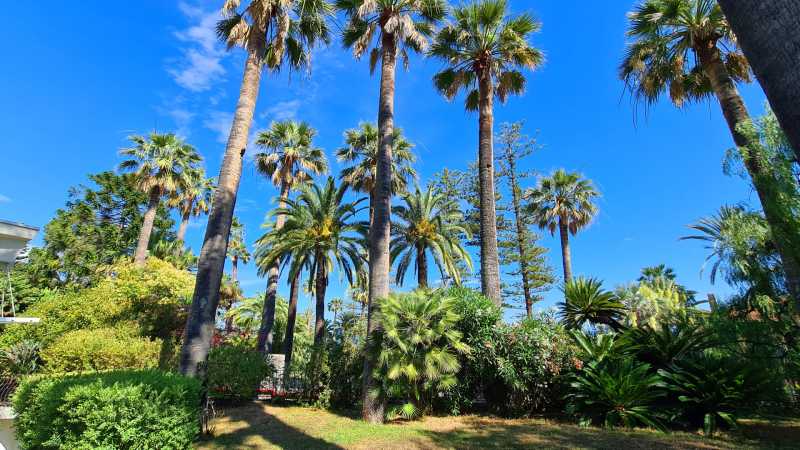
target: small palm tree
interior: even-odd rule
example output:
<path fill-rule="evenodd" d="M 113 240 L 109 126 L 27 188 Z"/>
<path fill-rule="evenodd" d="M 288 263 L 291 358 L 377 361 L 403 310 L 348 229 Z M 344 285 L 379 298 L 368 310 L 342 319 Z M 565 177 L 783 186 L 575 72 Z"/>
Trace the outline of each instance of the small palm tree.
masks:
<path fill-rule="evenodd" d="M 231 278 L 234 283 L 238 283 L 238 263 L 240 262 L 246 265 L 249 261 L 251 256 L 248 250 L 245 242 L 244 229 L 244 225 L 234 216 L 231 228 L 231 232 L 228 242 L 228 247 L 227 256 L 231 262 Z"/>
<path fill-rule="evenodd" d="M 434 76 L 434 85 L 447 99 L 452 99 L 462 90 L 466 91 L 466 110 L 479 112 L 479 152 L 481 275 L 483 293 L 497 304 L 501 304 L 500 276 L 497 243 L 493 141 L 493 102 L 495 97 L 503 103 L 511 95 L 520 94 L 524 91 L 526 80 L 520 69 L 535 69 L 543 62 L 543 54 L 527 42 L 531 35 L 540 29 L 540 25 L 530 14 L 522 14 L 516 17 L 509 17 L 506 0 L 481 0 L 456 8 L 453 13 L 454 21 L 438 32 L 429 53 L 445 61 L 448 67 Z"/>
<path fill-rule="evenodd" d="M 594 202 L 599 196 L 591 181 L 583 178 L 577 173 L 568 173 L 561 169 L 554 172 L 551 176 L 540 179 L 536 188 L 527 192 L 526 196 L 529 201 L 528 210 L 532 213 L 534 220 L 541 229 L 548 229 L 553 235 L 557 229 L 560 234 L 562 253 L 562 259 L 565 282 L 572 280 L 571 251 L 569 241 L 569 234 L 575 235 L 580 230 L 589 225 L 597 212 L 597 208 Z"/>
<path fill-rule="evenodd" d="M 149 194 L 149 201 L 140 232 L 134 256 L 135 264 L 140 267 L 144 266 L 154 221 L 162 196 L 176 193 L 189 183 L 201 160 L 200 156 L 193 147 L 185 143 L 174 134 L 160 134 L 153 132 L 148 137 L 142 136 L 133 136 L 129 138 L 135 146 L 120 151 L 121 155 L 128 158 L 119 165 L 120 170 L 133 172 L 138 179 L 140 188 Z"/>
<path fill-rule="evenodd" d="M 379 141 L 378 130 L 373 124 L 364 122 L 356 129 L 350 129 L 345 132 L 345 146 L 337 149 L 337 159 L 341 162 L 346 162 L 350 164 L 341 170 L 340 179 L 355 191 L 369 194 L 370 204 L 370 225 L 373 220 L 378 159 L 378 147 Z M 412 165 L 416 161 L 416 157 L 412 151 L 413 145 L 404 138 L 400 128 L 394 128 L 392 142 L 392 194 L 397 195 L 407 191 L 408 180 L 416 178 L 416 172 Z"/>
<path fill-rule="evenodd" d="M 343 303 L 341 298 L 333 298 L 329 303 L 328 308 L 330 312 L 332 312 L 334 316 L 332 322 L 335 326 L 337 319 L 338 313 L 342 311 Z"/>
<path fill-rule="evenodd" d="M 255 158 L 258 171 L 280 189 L 277 208 L 284 208 L 290 191 L 311 180 L 313 176 L 328 172 L 328 164 L 323 149 L 313 146 L 313 140 L 317 132 L 305 122 L 282 121 L 272 123 L 269 129 L 260 133 L 255 143 L 266 150 L 257 154 Z M 263 315 L 257 341 L 257 350 L 263 353 L 268 353 L 272 351 L 275 308 L 279 275 L 279 269 L 277 261 L 267 272 L 267 287 Z M 282 213 L 275 218 L 274 229 L 278 230 L 283 228 L 285 217 Z"/>
<path fill-rule="evenodd" d="M 180 191 L 174 196 L 169 199 L 169 206 L 178 209 L 181 219 L 177 234 L 177 241 L 184 242 L 187 229 L 191 217 L 196 217 L 202 214 L 207 214 L 210 209 L 214 185 L 214 178 L 206 178 L 204 170 L 199 168 L 187 174 L 187 183 L 181 187 Z"/>
<path fill-rule="evenodd" d="M 626 313 L 625 307 L 616 297 L 614 293 L 604 290 L 600 281 L 592 278 L 588 279 L 579 277 L 565 283 L 562 289 L 565 298 L 565 302 L 559 303 L 560 315 L 565 324 L 568 328 L 581 329 L 586 323 L 607 325 L 616 331 L 624 329 L 621 322 L 624 318 Z"/>
<path fill-rule="evenodd" d="M 457 262 L 462 261 L 471 269 L 472 265 L 470 256 L 463 246 L 460 236 L 465 235 L 469 240 L 469 232 L 460 224 L 463 218 L 460 212 L 451 205 L 455 201 L 435 191 L 432 186 L 423 193 L 417 185 L 414 192 L 403 196 L 404 204 L 393 208 L 395 215 L 399 220 L 393 229 L 394 236 L 391 242 L 391 258 L 393 263 L 399 259 L 396 275 L 396 282 L 402 285 L 406 272 L 412 261 L 415 262 L 419 288 L 428 287 L 428 276 L 427 252 L 431 252 L 443 276 L 447 275 L 460 285 L 460 272 Z"/>

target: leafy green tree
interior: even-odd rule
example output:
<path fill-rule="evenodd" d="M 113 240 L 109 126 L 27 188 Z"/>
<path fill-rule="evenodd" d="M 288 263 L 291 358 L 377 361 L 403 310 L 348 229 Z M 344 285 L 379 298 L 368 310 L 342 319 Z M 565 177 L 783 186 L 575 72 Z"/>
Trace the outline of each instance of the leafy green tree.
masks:
<path fill-rule="evenodd" d="M 205 178 L 205 173 L 201 168 L 187 173 L 187 179 L 185 183 L 181 185 L 179 192 L 168 199 L 168 206 L 178 209 L 181 219 L 177 234 L 177 240 L 182 242 L 184 241 L 190 218 L 199 216 L 202 214 L 207 214 L 211 206 L 211 202 L 214 186 L 214 178 Z"/>
<path fill-rule="evenodd" d="M 312 143 L 317 131 L 304 122 L 290 121 L 272 122 L 269 129 L 259 134 L 256 143 L 265 150 L 255 156 L 258 171 L 280 189 L 278 207 L 283 209 L 291 191 L 310 181 L 314 175 L 328 172 L 328 162 L 323 150 Z M 268 280 L 263 314 L 256 348 L 263 353 L 272 353 L 274 331 L 275 303 L 280 272 L 277 262 L 267 273 Z M 284 214 L 275 217 L 274 229 L 282 229 L 285 219 Z"/>
<path fill-rule="evenodd" d="M 753 121 L 735 84 L 751 80 L 750 65 L 738 47 L 736 39 L 718 3 L 712 0 L 645 0 L 630 13 L 628 35 L 631 40 L 620 68 L 620 78 L 625 81 L 634 99 L 650 104 L 654 103 L 665 93 L 678 108 L 687 102 L 702 101 L 713 95 L 717 98 L 730 131 L 757 193 L 767 221 L 775 237 L 775 242 L 782 261 L 787 283 L 796 305 L 800 304 L 800 230 L 796 225 L 797 217 L 787 215 L 781 206 L 780 193 L 774 175 L 764 163 L 764 148 L 755 137 L 746 131 Z"/>
<path fill-rule="evenodd" d="M 347 15 L 348 22 L 343 32 L 344 47 L 352 48 L 355 58 L 361 58 L 373 44 L 373 36 L 376 42 L 370 53 L 370 69 L 372 73 L 380 59 L 381 67 L 378 113 L 378 140 L 374 192 L 371 203 L 372 208 L 368 255 L 369 263 L 369 334 L 375 332 L 374 326 L 378 323 L 371 318 L 378 301 L 389 294 L 391 225 L 390 221 L 393 173 L 394 103 L 396 66 L 398 54 L 403 58 L 404 66 L 408 67 L 408 51 L 420 52 L 425 50 L 436 23 L 445 18 L 447 6 L 445 0 L 337 0 L 336 7 Z M 370 398 L 369 393 L 373 388 L 372 371 L 375 362 L 368 357 L 364 362 L 363 415 L 365 420 L 374 423 L 383 421 L 384 406 L 382 400 Z"/>
<path fill-rule="evenodd" d="M 528 208 L 536 224 L 542 229 L 548 228 L 552 235 L 558 229 L 561 241 L 563 270 L 565 282 L 569 282 L 572 278 L 571 250 L 569 240 L 569 234 L 575 235 L 580 230 L 590 224 L 597 212 L 595 201 L 600 195 L 589 179 L 584 179 L 579 173 L 568 173 L 560 168 L 549 177 L 541 178 L 536 188 L 529 190 L 526 194 L 530 202 Z"/>
<path fill-rule="evenodd" d="M 621 323 L 627 311 L 624 306 L 612 292 L 607 291 L 602 288 L 602 282 L 596 279 L 579 277 L 565 283 L 562 289 L 565 298 L 564 302 L 559 303 L 560 315 L 565 324 L 568 328 L 579 329 L 588 324 L 596 325 L 600 324 L 608 326 L 617 331 L 621 330 L 625 327 Z"/>
<path fill-rule="evenodd" d="M 308 67 L 312 48 L 320 41 L 326 43 L 330 40 L 326 17 L 331 11 L 331 6 L 324 0 L 250 0 L 244 6 L 242 0 L 225 0 L 223 7 L 224 18 L 217 24 L 217 35 L 230 47 L 243 47 L 247 52 L 242 83 L 223 159 L 198 263 L 197 280 L 180 360 L 180 373 L 189 376 L 196 375 L 198 364 L 206 360 L 215 324 L 219 288 L 223 275 L 227 239 L 229 234 L 242 171 L 242 164 L 249 137 L 264 66 L 275 72 L 285 67 L 291 70 Z"/>
<path fill-rule="evenodd" d="M 519 69 L 534 69 L 543 62 L 543 54 L 528 43 L 529 36 L 538 31 L 541 25 L 528 14 L 522 14 L 516 17 L 509 17 L 506 0 L 482 0 L 455 8 L 453 21 L 438 32 L 429 54 L 445 61 L 449 67 L 434 75 L 434 85 L 447 99 L 452 99 L 462 90 L 467 91 L 466 110 L 479 112 L 479 162 L 481 230 L 481 283 L 483 293 L 499 305 L 501 301 L 499 265 L 497 243 L 493 141 L 493 101 L 496 96 L 503 103 L 509 95 L 521 94 L 524 90 L 526 82 L 524 75 Z"/>
<path fill-rule="evenodd" d="M 406 272 L 412 261 L 415 263 L 419 288 L 428 287 L 428 267 L 427 252 L 431 253 L 443 276 L 446 274 L 460 285 L 460 272 L 456 262 L 463 261 L 471 269 L 471 258 L 460 242 L 459 235 L 468 235 L 468 231 L 460 224 L 462 217 L 461 213 L 451 205 L 452 199 L 435 192 L 430 186 L 424 193 L 417 186 L 413 193 L 408 193 L 403 196 L 404 205 L 399 205 L 393 208 L 394 214 L 399 220 L 393 229 L 394 236 L 391 243 L 391 259 L 393 263 L 399 260 L 396 273 L 396 282 L 402 285 Z"/>
<path fill-rule="evenodd" d="M 174 195 L 191 182 L 201 158 L 193 147 L 185 143 L 174 134 L 159 134 L 154 132 L 147 136 L 133 136 L 129 138 L 135 146 L 121 150 L 120 154 L 127 159 L 118 165 L 121 170 L 133 172 L 141 189 L 149 195 L 149 201 L 143 219 L 134 256 L 135 264 L 140 267 L 144 266 L 157 210 L 163 196 Z"/>
<path fill-rule="evenodd" d="M 231 231 L 228 243 L 227 257 L 231 262 L 231 278 L 234 283 L 238 283 L 238 266 L 239 262 L 246 265 L 249 262 L 251 255 L 247 248 L 244 232 L 244 225 L 234 216 L 231 227 Z"/>

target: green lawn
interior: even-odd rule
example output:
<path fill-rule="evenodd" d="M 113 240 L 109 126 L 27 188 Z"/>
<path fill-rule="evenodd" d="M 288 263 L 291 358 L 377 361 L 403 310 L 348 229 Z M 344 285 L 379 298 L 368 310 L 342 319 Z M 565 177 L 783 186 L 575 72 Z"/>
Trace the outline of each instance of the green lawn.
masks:
<path fill-rule="evenodd" d="M 214 430 L 213 437 L 198 444 L 197 448 L 203 450 L 224 449 L 464 449 L 565 448 L 606 448 L 618 450 L 626 449 L 683 448 L 717 449 L 730 448 L 796 448 L 800 439 L 800 420 L 743 420 L 740 430 L 711 439 L 696 434 L 684 433 L 665 434 L 647 430 L 631 431 L 611 431 L 581 428 L 573 425 L 540 419 L 509 420 L 478 416 L 446 417 L 430 417 L 418 422 L 381 425 L 369 425 L 350 417 L 325 411 L 299 407 L 279 407 L 256 403 L 218 411 L 219 416 L 213 423 Z"/>

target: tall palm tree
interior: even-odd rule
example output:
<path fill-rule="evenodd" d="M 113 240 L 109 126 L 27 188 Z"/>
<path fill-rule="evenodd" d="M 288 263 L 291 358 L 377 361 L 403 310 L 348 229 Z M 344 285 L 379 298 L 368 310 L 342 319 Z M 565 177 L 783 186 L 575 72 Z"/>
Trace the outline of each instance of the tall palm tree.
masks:
<path fill-rule="evenodd" d="M 370 206 L 370 225 L 373 219 L 376 195 L 375 190 L 377 185 L 378 149 L 379 139 L 378 130 L 372 123 L 360 123 L 359 128 L 347 130 L 345 134 L 345 146 L 337 149 L 337 159 L 341 162 L 346 162 L 350 164 L 341 170 L 340 179 L 354 190 L 368 194 Z M 412 165 L 416 160 L 416 156 L 412 151 L 413 145 L 404 138 L 400 128 L 394 127 L 392 140 L 391 183 L 393 196 L 406 192 L 409 179 L 416 178 L 417 174 Z"/>
<path fill-rule="evenodd" d="M 400 222 L 395 224 L 391 246 L 391 259 L 393 263 L 399 259 L 396 275 L 396 282 L 402 285 L 406 272 L 412 261 L 415 262 L 419 288 L 428 288 L 428 275 L 427 252 L 431 253 L 443 276 L 447 275 L 460 285 L 460 271 L 457 263 L 463 260 L 471 270 L 471 258 L 462 245 L 461 235 L 469 236 L 469 232 L 461 224 L 464 216 L 451 204 L 456 201 L 438 192 L 431 186 L 423 193 L 418 186 L 413 193 L 408 193 L 402 197 L 405 204 L 394 207 L 393 211 Z"/>
<path fill-rule="evenodd" d="M 121 170 L 135 172 L 140 188 L 149 194 L 149 202 L 145 213 L 134 256 L 135 264 L 140 267 L 144 266 L 155 217 L 162 196 L 177 192 L 190 182 L 191 176 L 201 158 L 193 147 L 185 143 L 174 134 L 160 134 L 153 132 L 148 137 L 142 136 L 134 136 L 128 137 L 135 146 L 120 150 L 121 155 L 128 158 L 118 165 Z"/>
<path fill-rule="evenodd" d="M 332 11 L 330 5 L 323 0 L 250 0 L 244 7 L 241 0 L 225 0 L 223 11 L 225 18 L 218 23 L 217 33 L 229 48 L 240 46 L 247 50 L 247 56 L 238 100 L 221 168 L 200 256 L 191 308 L 187 321 L 180 361 L 180 370 L 184 375 L 195 376 L 199 363 L 206 359 L 213 334 L 217 306 L 219 301 L 218 292 L 223 273 L 228 238 L 242 170 L 242 165 L 259 90 L 262 70 L 265 66 L 273 70 L 285 67 L 296 69 L 308 66 L 311 48 L 319 41 L 329 42 L 329 31 L 324 17 Z"/>
<path fill-rule="evenodd" d="M 348 189 L 346 185 L 337 186 L 331 176 L 323 187 L 314 184 L 302 187 L 297 199 L 286 199 L 286 207 L 274 209 L 273 215 L 282 214 L 286 217 L 284 227 L 278 230 L 271 230 L 260 239 L 256 255 L 260 268 L 270 267 L 279 260 L 289 265 L 289 279 L 294 280 L 302 269 L 308 269 L 309 275 L 308 290 L 315 293 L 316 305 L 315 333 L 314 344 L 319 351 L 323 343 L 325 327 L 325 296 L 331 271 L 336 266 L 350 283 L 354 280 L 354 272 L 361 269 L 363 262 L 363 240 L 367 230 L 367 224 L 354 220 L 361 209 L 359 205 L 364 199 L 353 202 L 344 202 L 343 198 Z"/>
<path fill-rule="evenodd" d="M 797 106 L 800 102 L 800 75 L 797 70 L 797 61 L 800 61 L 800 33 L 796 32 L 800 24 L 797 19 L 800 15 L 800 4 L 795 0 L 719 0 L 720 5 L 742 49 L 765 92 L 771 106 L 794 148 L 796 157 L 800 162 L 800 115 L 797 111 Z"/>
<path fill-rule="evenodd" d="M 174 196 L 169 199 L 169 206 L 177 208 L 181 216 L 181 220 L 177 234 L 177 241 L 184 242 L 187 229 L 191 217 L 196 217 L 202 214 L 207 214 L 210 208 L 214 185 L 214 178 L 206 178 L 204 170 L 199 168 L 186 174 L 189 176 L 186 184 L 182 186 L 179 192 Z"/>
<path fill-rule="evenodd" d="M 323 149 L 313 146 L 313 140 L 317 132 L 305 122 L 288 121 L 272 122 L 269 129 L 260 133 L 255 143 L 265 150 L 257 154 L 255 158 L 258 171 L 280 189 L 277 208 L 283 208 L 291 190 L 312 179 L 314 175 L 328 172 L 328 164 Z M 270 353 L 272 349 L 276 299 L 279 276 L 278 261 L 267 272 L 267 287 L 257 343 L 257 350 L 262 353 Z M 275 219 L 274 229 L 279 230 L 283 227 L 285 218 L 283 214 L 279 214 Z"/>
<path fill-rule="evenodd" d="M 558 169 L 551 176 L 540 179 L 536 188 L 528 191 L 526 195 L 529 201 L 528 209 L 531 213 L 535 222 L 542 229 L 548 229 L 553 235 L 557 229 L 560 235 L 564 278 L 565 282 L 569 282 L 572 278 L 571 251 L 569 241 L 569 234 L 575 235 L 580 230 L 589 225 L 597 212 L 597 208 L 594 202 L 599 196 L 591 181 L 583 178 L 579 173 L 568 173 L 562 169 Z"/>
<path fill-rule="evenodd" d="M 239 262 L 246 265 L 249 261 L 251 256 L 246 245 L 244 233 L 244 225 L 234 216 L 232 223 L 230 235 L 228 242 L 227 256 L 231 262 L 231 278 L 234 283 L 238 283 L 238 266 Z"/>
<path fill-rule="evenodd" d="M 505 102 L 509 95 L 520 94 L 524 91 L 526 80 L 520 69 L 535 69 L 543 62 L 543 54 L 527 42 L 531 35 L 540 29 L 540 24 L 527 13 L 509 18 L 506 0 L 481 0 L 455 8 L 453 23 L 439 31 L 429 53 L 443 60 L 449 66 L 434 76 L 434 85 L 448 99 L 453 99 L 462 90 L 466 91 L 466 110 L 478 111 L 480 208 L 481 280 L 483 293 L 497 304 L 501 305 L 500 275 L 498 258 L 493 140 L 493 102 L 495 97 L 501 102 Z"/>
<path fill-rule="evenodd" d="M 717 98 L 735 143 L 740 150 L 744 164 L 751 177 L 767 220 L 775 236 L 790 291 L 800 306 L 800 237 L 796 233 L 795 219 L 782 213 L 774 176 L 764 164 L 765 157 L 763 148 L 757 137 L 747 131 L 753 122 L 736 85 L 739 82 L 749 82 L 751 77 L 748 61 L 738 48 L 736 39 L 716 0 L 644 0 L 629 16 L 628 36 L 631 40 L 620 68 L 620 78 L 625 81 L 634 99 L 651 104 L 667 92 L 672 102 L 679 107 L 690 101 L 703 100 L 713 95 Z"/>
<path fill-rule="evenodd" d="M 345 12 L 349 20 L 343 34 L 344 47 L 352 48 L 356 58 L 361 58 L 371 45 L 374 37 L 376 42 L 370 53 L 370 69 L 372 73 L 380 59 L 381 73 L 378 112 L 379 141 L 376 174 L 377 183 L 374 190 L 372 223 L 369 232 L 369 293 L 368 334 L 378 334 L 379 325 L 372 315 L 377 312 L 379 299 L 387 298 L 389 292 L 390 254 L 390 227 L 392 184 L 392 156 L 394 129 L 394 101 L 396 62 L 399 53 L 407 67 L 408 61 L 408 50 L 419 52 L 425 50 L 434 25 L 445 17 L 447 6 L 445 0 L 337 0 L 337 8 Z M 363 376 L 363 403 L 362 414 L 365 420 L 374 423 L 383 421 L 385 408 L 382 399 L 375 398 L 369 394 L 375 387 L 373 376 L 374 359 L 369 355 L 365 360 Z M 378 356 L 376 351 L 370 351 L 366 354 Z M 371 340 L 371 346 L 379 343 Z"/>

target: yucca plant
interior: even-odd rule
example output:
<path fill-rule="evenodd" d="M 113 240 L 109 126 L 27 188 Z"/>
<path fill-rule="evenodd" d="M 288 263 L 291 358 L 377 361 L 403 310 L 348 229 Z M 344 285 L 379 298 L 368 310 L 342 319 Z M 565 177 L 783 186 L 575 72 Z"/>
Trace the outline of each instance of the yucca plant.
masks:
<path fill-rule="evenodd" d="M 593 424 L 608 427 L 623 426 L 629 428 L 642 425 L 660 429 L 664 428 L 652 404 L 665 394 L 660 388 L 662 381 L 660 376 L 652 371 L 648 364 L 638 362 L 630 357 L 620 359 L 606 359 L 601 362 L 590 362 L 575 377 L 571 384 L 571 391 L 566 397 L 567 403 L 567 412 L 576 416 L 583 427 Z"/>
<path fill-rule="evenodd" d="M 402 399 L 402 404 L 389 410 L 388 416 L 392 418 L 399 417 L 410 419 L 420 416 L 429 408 L 432 394 L 452 388 L 457 382 L 456 375 L 460 368 L 458 355 L 470 353 L 470 347 L 462 341 L 462 334 L 456 328 L 460 316 L 456 313 L 456 300 L 437 291 L 418 290 L 407 294 L 392 294 L 381 303 L 382 346 L 378 358 L 377 378 L 383 380 L 383 387 L 389 396 Z"/>

